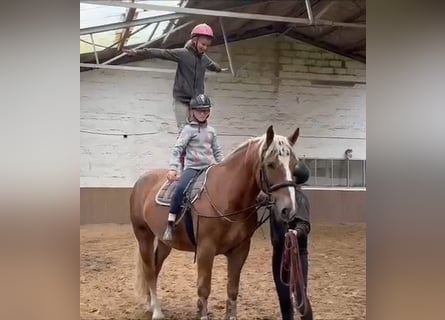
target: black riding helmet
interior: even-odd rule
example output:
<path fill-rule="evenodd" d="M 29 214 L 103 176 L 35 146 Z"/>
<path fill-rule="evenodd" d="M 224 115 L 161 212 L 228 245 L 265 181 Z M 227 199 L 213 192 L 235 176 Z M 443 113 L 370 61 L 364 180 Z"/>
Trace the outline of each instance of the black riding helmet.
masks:
<path fill-rule="evenodd" d="M 195 97 L 191 99 L 190 104 L 190 108 L 193 109 L 210 109 L 211 107 L 211 102 L 208 96 L 204 94 L 200 94 Z"/>
<path fill-rule="evenodd" d="M 200 94 L 193 98 L 192 98 L 190 102 L 190 106 L 191 110 L 206 110 L 210 111 L 211 106 L 211 103 L 209 97 L 204 94 Z M 210 114 L 210 112 L 209 112 L 204 121 L 202 121 L 198 120 L 193 114 L 193 119 L 200 124 L 205 124 Z"/>

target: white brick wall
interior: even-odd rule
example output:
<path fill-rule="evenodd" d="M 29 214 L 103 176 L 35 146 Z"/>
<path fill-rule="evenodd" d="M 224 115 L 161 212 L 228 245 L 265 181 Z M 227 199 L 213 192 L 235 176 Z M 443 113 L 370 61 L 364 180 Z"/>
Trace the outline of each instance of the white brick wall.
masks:
<path fill-rule="evenodd" d="M 220 134 L 220 140 L 226 154 L 250 135 L 261 135 L 269 124 L 273 124 L 278 133 L 287 134 L 299 126 L 303 137 L 297 143 L 296 151 L 299 155 L 321 158 L 341 158 L 346 148 L 353 148 L 353 158 L 366 159 L 365 84 L 348 87 L 313 85 L 310 80 L 352 80 L 365 81 L 365 65 L 285 37 L 269 36 L 231 43 L 230 50 L 236 74 L 235 79 L 229 74 L 207 74 L 206 90 L 214 102 L 211 122 Z M 94 132 L 147 134 L 127 137 L 81 133 L 81 161 L 80 186 L 131 186 L 144 171 L 156 167 L 163 167 L 167 164 L 176 135 L 176 126 L 171 105 L 171 96 L 174 73 L 163 73 L 109 70 L 96 70 L 81 73 L 81 129 Z M 170 62 L 155 59 L 132 63 L 139 66 L 174 69 L 176 65 Z M 209 55 L 224 66 L 229 66 L 224 46 L 212 47 Z"/>

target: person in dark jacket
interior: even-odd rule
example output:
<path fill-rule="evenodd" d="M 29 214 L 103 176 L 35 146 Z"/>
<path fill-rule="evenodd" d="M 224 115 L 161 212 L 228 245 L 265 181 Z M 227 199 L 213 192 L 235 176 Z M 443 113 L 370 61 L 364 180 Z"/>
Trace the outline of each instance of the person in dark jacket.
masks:
<path fill-rule="evenodd" d="M 285 236 L 289 229 L 294 230 L 297 234 L 298 245 L 304 285 L 304 294 L 297 290 L 296 305 L 300 305 L 303 297 L 306 297 L 306 313 L 301 318 L 301 320 L 313 320 L 313 313 L 311 303 L 307 294 L 309 265 L 308 260 L 309 253 L 308 250 L 308 238 L 311 230 L 309 198 L 301 191 L 301 185 L 309 179 L 310 171 L 304 161 L 299 161 L 297 169 L 294 173 L 294 180 L 297 185 L 296 190 L 296 201 L 298 209 L 296 216 L 289 224 L 280 222 L 276 219 L 273 213 L 270 218 L 270 228 L 271 240 L 273 248 L 272 267 L 272 272 L 276 290 L 278 295 L 281 314 L 283 320 L 294 319 L 294 309 L 290 293 L 289 288 L 281 279 L 289 279 L 289 270 L 281 270 L 283 253 L 285 249 Z M 268 195 L 262 192 L 257 197 L 258 202 L 263 202 L 268 199 Z M 303 313 L 305 310 L 298 310 Z"/>
<path fill-rule="evenodd" d="M 206 55 L 206 53 L 212 42 L 214 36 L 212 28 L 206 24 L 199 24 L 193 28 L 191 35 L 191 39 L 187 41 L 184 48 L 168 49 L 146 48 L 135 50 L 132 49 L 124 50 L 129 56 L 140 56 L 144 58 L 158 58 L 177 62 L 177 66 L 173 89 L 173 105 L 178 129 L 179 133 L 190 120 L 190 111 L 189 107 L 191 99 L 200 94 L 204 94 L 204 78 L 206 70 L 217 72 L 223 71 L 220 66 Z"/>

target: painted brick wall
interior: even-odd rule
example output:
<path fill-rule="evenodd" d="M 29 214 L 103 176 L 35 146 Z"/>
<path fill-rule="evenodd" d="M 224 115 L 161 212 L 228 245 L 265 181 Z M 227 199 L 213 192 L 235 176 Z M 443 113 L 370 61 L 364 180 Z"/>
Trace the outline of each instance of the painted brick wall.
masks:
<path fill-rule="evenodd" d="M 214 101 L 211 122 L 220 134 L 220 141 L 226 154 L 249 136 L 262 134 L 269 124 L 273 124 L 279 134 L 288 134 L 299 125 L 302 137 L 295 148 L 300 156 L 324 158 L 342 158 L 345 149 L 352 148 L 354 159 L 366 159 L 366 127 L 365 84 L 360 84 L 350 87 L 314 84 L 318 80 L 343 80 L 365 82 L 365 65 L 285 37 L 268 36 L 231 43 L 229 47 L 236 75 L 207 73 L 206 91 Z M 90 133 L 81 133 L 81 163 L 80 186 L 131 186 L 144 171 L 156 167 L 163 167 L 167 164 L 176 136 L 176 127 L 171 105 L 171 95 L 174 72 L 167 73 L 107 70 L 97 70 L 81 73 L 81 129 Z M 177 65 L 171 62 L 154 59 L 141 61 L 131 64 L 139 66 L 172 69 Z M 229 66 L 224 45 L 210 49 L 209 55 L 223 66 Z M 125 139 L 118 133 L 138 133 Z M 118 135 L 99 135 L 99 131 Z"/>

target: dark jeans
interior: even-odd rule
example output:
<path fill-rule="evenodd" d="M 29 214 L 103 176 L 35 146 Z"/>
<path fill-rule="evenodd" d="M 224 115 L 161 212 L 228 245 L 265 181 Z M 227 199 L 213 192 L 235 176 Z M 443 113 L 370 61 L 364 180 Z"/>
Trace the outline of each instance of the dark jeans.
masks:
<path fill-rule="evenodd" d="M 198 174 L 199 170 L 193 169 L 188 168 L 182 172 L 182 174 L 178 182 L 178 184 L 176 188 L 175 193 L 172 198 L 171 203 L 170 209 L 170 213 L 176 214 L 180 213 L 183 202 L 184 191 L 191 180 L 193 178 Z"/>

